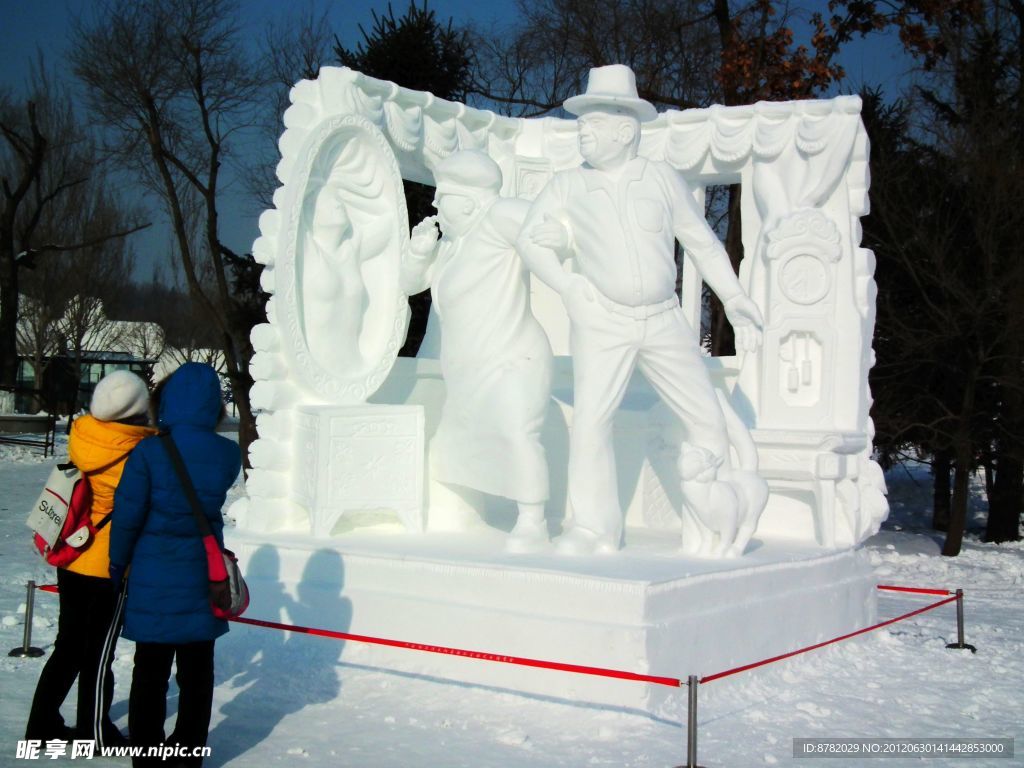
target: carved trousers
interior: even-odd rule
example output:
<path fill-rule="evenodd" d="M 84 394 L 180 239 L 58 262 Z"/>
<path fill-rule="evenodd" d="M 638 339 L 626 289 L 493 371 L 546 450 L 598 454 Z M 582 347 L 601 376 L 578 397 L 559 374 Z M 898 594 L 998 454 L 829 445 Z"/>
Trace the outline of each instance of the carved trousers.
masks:
<path fill-rule="evenodd" d="M 639 310 L 636 317 L 626 316 L 624 308 L 596 299 L 573 311 L 570 340 L 574 373 L 574 404 L 568 475 L 568 500 L 576 525 L 620 545 L 623 528 L 623 514 L 618 495 L 617 471 L 613 445 L 613 418 L 625 394 L 632 373 L 637 367 L 669 408 L 682 421 L 690 444 L 704 448 L 720 458 L 728 449 L 726 426 L 695 333 L 678 306 L 643 317 Z"/>

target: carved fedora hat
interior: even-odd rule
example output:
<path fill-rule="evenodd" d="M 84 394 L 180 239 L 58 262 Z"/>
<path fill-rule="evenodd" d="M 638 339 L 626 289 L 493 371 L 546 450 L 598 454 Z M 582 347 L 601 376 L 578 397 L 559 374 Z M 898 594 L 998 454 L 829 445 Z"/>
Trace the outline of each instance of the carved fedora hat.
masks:
<path fill-rule="evenodd" d="M 564 103 L 564 107 L 570 114 L 579 115 L 592 111 L 607 111 L 632 115 L 642 122 L 653 120 L 657 115 L 657 111 L 652 104 L 638 96 L 634 72 L 627 66 L 619 64 L 590 68 L 586 93 L 568 98 Z"/>

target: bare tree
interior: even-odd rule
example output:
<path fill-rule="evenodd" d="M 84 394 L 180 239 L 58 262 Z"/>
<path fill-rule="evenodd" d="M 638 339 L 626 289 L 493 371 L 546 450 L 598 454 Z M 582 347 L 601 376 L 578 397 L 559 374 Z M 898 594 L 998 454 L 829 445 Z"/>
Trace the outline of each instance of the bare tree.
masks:
<path fill-rule="evenodd" d="M 50 252 L 36 255 L 33 268 L 26 271 L 21 286 L 23 297 L 29 299 L 21 314 L 19 352 L 32 358 L 36 377 L 36 389 L 42 388 L 44 383 L 44 359 L 56 354 L 67 357 L 68 377 L 80 382 L 84 352 L 116 347 L 119 326 L 108 319 L 103 311 L 103 303 L 127 290 L 130 285 L 132 258 L 125 239 L 119 238 L 84 245 L 74 252 Z M 76 194 L 54 202 L 49 221 L 41 224 L 39 232 L 60 240 L 62 232 L 119 231 L 129 227 L 129 221 L 135 217 L 131 209 L 105 190 L 101 179 L 93 176 L 77 188 Z M 72 411 L 76 410 L 78 393 L 77 388 L 59 395 Z M 30 343 L 28 329 L 32 329 Z"/>
<path fill-rule="evenodd" d="M 224 374 L 223 356 L 218 350 L 199 346 L 192 340 L 187 340 L 185 346 L 165 346 L 162 356 L 166 362 L 170 371 L 188 362 L 200 362 L 215 368 L 219 373 Z"/>
<path fill-rule="evenodd" d="M 589 67 L 614 63 L 628 64 L 636 74 L 640 96 L 665 107 L 685 108 L 710 103 L 714 89 L 716 57 L 714 18 L 705 0 L 618 0 L 600 4 L 582 0 L 519 0 L 520 20 L 514 30 L 503 29 L 474 33 L 477 56 L 476 79 L 471 91 L 477 96 L 504 106 L 506 111 L 521 116 L 533 116 L 559 109 L 565 98 L 582 90 Z"/>
<path fill-rule="evenodd" d="M 155 322 L 141 321 L 118 321 L 123 327 L 121 341 L 122 347 L 136 358 L 142 360 L 157 360 L 163 353 L 166 347 L 166 334 L 161 326 Z"/>
<path fill-rule="evenodd" d="M 247 187 L 261 210 L 273 207 L 272 194 L 280 184 L 275 175 L 275 167 L 279 156 L 277 142 L 283 130 L 282 116 L 290 104 L 289 97 L 291 88 L 300 80 L 318 78 L 321 67 L 334 60 L 332 49 L 335 37 L 329 26 L 326 12 L 317 16 L 311 3 L 297 13 L 290 7 L 266 25 L 260 47 L 259 56 L 260 66 L 266 75 L 264 100 L 267 107 L 260 112 L 257 126 L 258 140 L 265 148 L 266 161 L 253 164 L 244 171 Z"/>
<path fill-rule="evenodd" d="M 14 387 L 17 374 L 17 334 L 20 276 L 44 255 L 80 251 L 124 236 L 146 226 L 122 221 L 119 228 L 110 228 L 108 221 L 77 217 L 70 220 L 64 215 L 69 207 L 90 205 L 89 195 L 102 192 L 94 148 L 82 130 L 72 107 L 72 100 L 65 87 L 48 74 L 40 57 L 31 77 L 28 96 L 23 100 L 16 99 L 8 92 L 0 92 L 0 185 L 2 204 L 0 211 L 0 387 Z"/>
<path fill-rule="evenodd" d="M 37 396 L 45 387 L 46 362 L 59 351 L 59 340 L 56 328 L 56 323 L 59 317 L 51 303 L 28 295 L 21 295 L 19 302 L 19 315 L 17 325 L 17 355 L 26 359 L 32 367 L 33 377 L 33 388 L 36 392 L 36 409 L 43 407 Z"/>
<path fill-rule="evenodd" d="M 252 127 L 263 81 L 254 62 L 247 57 L 246 41 L 235 21 L 239 18 L 237 3 L 229 0 L 105 0 L 94 5 L 92 17 L 75 22 L 71 58 L 76 74 L 87 89 L 89 107 L 95 119 L 108 129 L 107 149 L 131 168 L 163 201 L 171 222 L 178 254 L 189 291 L 217 329 L 226 372 L 240 415 L 240 446 L 247 461 L 247 447 L 256 434 L 248 396 L 252 383 L 247 366 L 252 353 L 249 335 L 257 300 L 240 293 L 236 274 L 252 262 L 251 256 L 236 254 L 222 241 L 220 231 L 221 202 L 224 194 L 222 172 L 239 132 Z M 202 280 L 203 262 L 210 264 L 212 280 Z M 259 293 L 251 283 L 245 287 L 250 294 Z M 191 226 L 190 211 L 196 212 L 195 227 Z M 254 269 L 244 274 L 259 275 Z"/>

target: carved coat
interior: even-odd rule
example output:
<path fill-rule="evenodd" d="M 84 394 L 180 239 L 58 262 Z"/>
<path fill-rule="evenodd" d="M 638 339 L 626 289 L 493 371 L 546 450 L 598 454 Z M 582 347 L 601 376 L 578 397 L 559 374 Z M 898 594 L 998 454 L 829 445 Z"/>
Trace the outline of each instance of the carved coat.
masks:
<path fill-rule="evenodd" d="M 546 336 L 530 310 L 529 277 L 513 245 L 529 205 L 521 200 L 498 199 L 483 212 L 467 234 L 455 240 L 442 239 L 436 261 L 413 284 L 424 290 L 429 284 L 441 327 L 441 364 L 447 392 L 439 427 L 430 445 L 434 478 L 523 502 L 541 502 L 548 497 L 548 469 L 540 437 L 550 394 L 552 353 Z"/>

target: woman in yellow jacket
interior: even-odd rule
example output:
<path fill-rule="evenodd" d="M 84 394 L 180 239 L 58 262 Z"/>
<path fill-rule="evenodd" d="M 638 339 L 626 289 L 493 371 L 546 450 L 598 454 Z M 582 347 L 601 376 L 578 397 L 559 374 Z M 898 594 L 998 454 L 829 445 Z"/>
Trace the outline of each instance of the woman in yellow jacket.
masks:
<path fill-rule="evenodd" d="M 91 739 L 98 666 L 106 634 L 114 613 L 115 595 L 109 579 L 109 525 L 103 525 L 88 548 L 65 568 L 58 568 L 59 602 L 58 630 L 53 650 L 38 681 L 26 730 L 25 739 L 53 740 Z M 139 377 L 126 371 L 116 371 L 103 378 L 96 386 L 90 405 L 90 414 L 74 420 L 69 439 L 69 459 L 88 477 L 93 495 L 92 520 L 95 526 L 112 512 L 114 494 L 129 453 L 144 438 L 157 432 L 149 424 L 147 387 Z M 113 676 L 108 663 L 103 718 L 104 743 L 109 746 L 127 743 L 111 721 L 108 714 L 113 690 Z M 66 726 L 59 710 L 77 676 L 78 680 L 77 711 L 77 728 L 73 730 Z"/>

